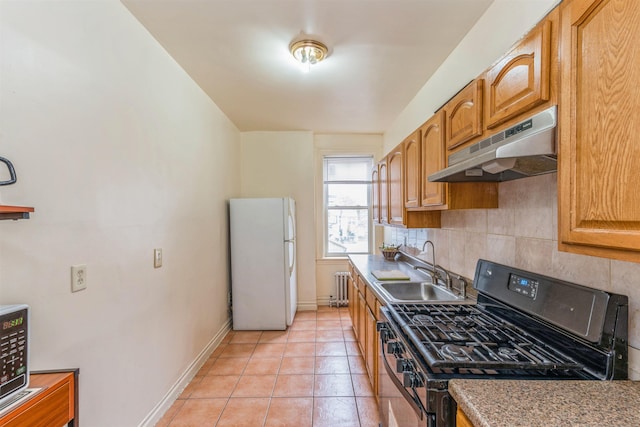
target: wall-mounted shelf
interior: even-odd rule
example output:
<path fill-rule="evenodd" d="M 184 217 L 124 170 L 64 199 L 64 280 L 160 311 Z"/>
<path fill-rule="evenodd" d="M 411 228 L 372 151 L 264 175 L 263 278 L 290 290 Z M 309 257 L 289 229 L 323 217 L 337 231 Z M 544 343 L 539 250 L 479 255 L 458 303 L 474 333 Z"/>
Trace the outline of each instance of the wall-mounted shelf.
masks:
<path fill-rule="evenodd" d="M 9 219 L 13 220 L 24 219 L 29 219 L 30 213 L 35 211 L 33 207 L 18 206 L 0 205 L 0 220 L 5 220 Z"/>

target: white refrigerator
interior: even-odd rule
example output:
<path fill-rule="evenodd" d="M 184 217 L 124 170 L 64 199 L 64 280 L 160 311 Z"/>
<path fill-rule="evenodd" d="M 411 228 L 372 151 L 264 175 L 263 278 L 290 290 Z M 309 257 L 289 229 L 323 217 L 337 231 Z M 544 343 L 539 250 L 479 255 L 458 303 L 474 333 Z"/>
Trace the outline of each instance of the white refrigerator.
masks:
<path fill-rule="evenodd" d="M 285 330 L 293 321 L 297 305 L 295 201 L 290 198 L 244 198 L 230 200 L 230 225 L 232 320 L 234 330 Z"/>

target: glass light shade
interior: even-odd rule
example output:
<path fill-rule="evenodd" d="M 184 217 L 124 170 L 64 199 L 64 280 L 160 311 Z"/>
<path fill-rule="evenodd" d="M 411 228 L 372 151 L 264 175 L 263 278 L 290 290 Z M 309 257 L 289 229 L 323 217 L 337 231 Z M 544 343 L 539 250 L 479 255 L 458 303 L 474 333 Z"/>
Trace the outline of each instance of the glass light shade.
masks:
<path fill-rule="evenodd" d="M 291 43 L 290 47 L 290 52 L 296 60 L 307 67 L 315 64 L 323 60 L 327 56 L 328 50 L 326 46 L 318 41 L 310 40 L 302 40 Z"/>

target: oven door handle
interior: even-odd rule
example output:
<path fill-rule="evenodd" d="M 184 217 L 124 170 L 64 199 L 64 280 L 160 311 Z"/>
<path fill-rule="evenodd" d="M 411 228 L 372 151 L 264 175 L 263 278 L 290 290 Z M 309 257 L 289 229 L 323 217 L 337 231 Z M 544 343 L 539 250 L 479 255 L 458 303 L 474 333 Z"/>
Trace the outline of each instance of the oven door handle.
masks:
<path fill-rule="evenodd" d="M 404 386 L 396 376 L 389 364 L 386 357 L 384 342 L 383 343 L 381 339 L 380 343 L 384 364 L 388 375 L 396 387 L 414 410 L 422 421 L 424 417 L 423 411 L 420 405 L 416 402 L 414 397 L 408 392 Z"/>

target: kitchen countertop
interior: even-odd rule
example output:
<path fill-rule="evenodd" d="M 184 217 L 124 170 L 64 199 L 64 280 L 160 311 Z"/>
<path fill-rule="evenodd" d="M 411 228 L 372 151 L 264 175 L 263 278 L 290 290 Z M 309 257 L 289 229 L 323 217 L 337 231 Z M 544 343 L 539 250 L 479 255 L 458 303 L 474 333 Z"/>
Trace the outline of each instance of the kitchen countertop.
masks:
<path fill-rule="evenodd" d="M 640 426 L 640 382 L 633 381 L 513 380 L 472 380 L 454 379 L 449 381 L 448 389 L 462 411 L 466 414 L 475 427 L 513 427 L 520 426 L 535 427 L 572 426 L 587 427 Z"/>
<path fill-rule="evenodd" d="M 375 270 L 399 270 L 406 274 L 413 281 L 424 280 L 426 276 L 418 271 L 414 270 L 411 266 L 405 263 L 396 261 L 389 261 L 380 255 L 349 255 L 349 258 L 362 277 L 365 279 L 370 287 L 375 293 L 379 300 L 389 303 L 384 293 L 380 292 L 376 284 L 377 280 L 371 272 Z"/>

